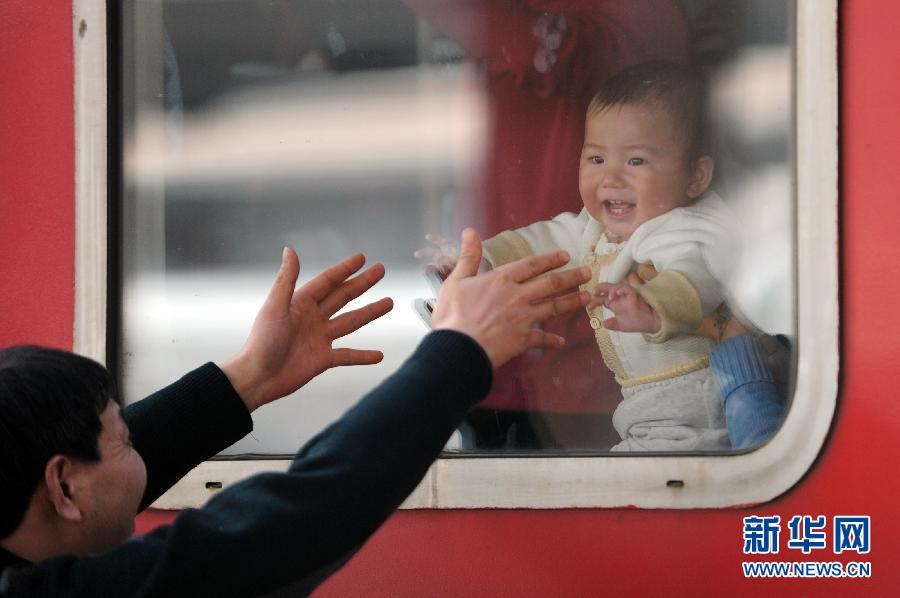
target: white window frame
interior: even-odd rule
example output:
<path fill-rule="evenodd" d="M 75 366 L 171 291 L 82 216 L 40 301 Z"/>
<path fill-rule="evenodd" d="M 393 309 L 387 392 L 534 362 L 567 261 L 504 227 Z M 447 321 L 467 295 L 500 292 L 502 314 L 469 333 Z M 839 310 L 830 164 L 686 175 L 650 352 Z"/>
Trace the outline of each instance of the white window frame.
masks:
<path fill-rule="evenodd" d="M 74 0 L 73 5 L 75 160 L 75 253 L 74 350 L 101 362 L 105 362 L 107 323 L 107 169 L 107 41 L 106 2 L 95 0 Z"/>
<path fill-rule="evenodd" d="M 723 456 L 461 457 L 437 460 L 402 508 L 577 508 L 610 507 L 673 508 L 716 508 L 763 503 L 788 491 L 807 472 L 822 449 L 834 415 L 838 386 L 838 139 L 837 0 L 797 0 L 796 94 L 797 140 L 797 306 L 798 332 L 798 369 L 795 395 L 783 426 L 767 445 L 748 453 Z M 76 234 L 75 351 L 103 361 L 106 353 L 107 198 L 106 5 L 100 0 L 74 0 L 76 164 Z M 286 469 L 289 460 L 215 460 L 201 464 L 155 503 L 157 508 L 176 509 L 203 505 L 214 490 L 207 489 L 208 482 L 218 482 L 224 487 L 257 472 Z"/>

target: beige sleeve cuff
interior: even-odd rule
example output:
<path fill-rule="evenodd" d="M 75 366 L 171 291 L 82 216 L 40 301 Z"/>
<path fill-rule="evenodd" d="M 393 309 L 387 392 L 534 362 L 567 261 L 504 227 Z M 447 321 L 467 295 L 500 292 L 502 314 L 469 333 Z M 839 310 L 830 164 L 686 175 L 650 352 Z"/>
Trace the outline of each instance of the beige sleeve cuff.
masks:
<path fill-rule="evenodd" d="M 495 268 L 516 260 L 534 255 L 532 249 L 522 236 L 512 231 L 505 231 L 484 241 L 483 246 L 484 256 L 491 264 Z"/>
<path fill-rule="evenodd" d="M 687 277 L 675 270 L 664 270 L 649 282 L 637 288 L 638 293 L 659 315 L 661 322 L 660 330 L 654 334 L 644 334 L 644 338 L 650 342 L 661 343 L 676 335 L 695 332 L 703 317 L 700 295 Z"/>

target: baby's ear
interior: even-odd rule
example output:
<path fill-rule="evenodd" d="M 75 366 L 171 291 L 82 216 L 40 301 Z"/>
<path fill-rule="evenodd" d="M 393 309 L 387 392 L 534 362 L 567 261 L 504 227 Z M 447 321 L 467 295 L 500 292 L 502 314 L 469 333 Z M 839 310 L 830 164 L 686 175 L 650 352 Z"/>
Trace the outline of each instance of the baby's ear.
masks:
<path fill-rule="evenodd" d="M 687 194 L 690 199 L 695 199 L 704 193 L 710 185 L 712 178 L 715 164 L 714 159 L 710 156 L 704 155 L 692 161 L 691 166 L 691 174 L 689 183 L 687 189 Z"/>

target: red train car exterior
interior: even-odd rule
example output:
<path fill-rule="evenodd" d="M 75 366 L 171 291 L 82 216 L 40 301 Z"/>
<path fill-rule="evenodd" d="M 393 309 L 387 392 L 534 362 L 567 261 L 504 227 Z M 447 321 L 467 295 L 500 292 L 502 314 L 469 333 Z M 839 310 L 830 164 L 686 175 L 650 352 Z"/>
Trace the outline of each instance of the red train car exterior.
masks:
<path fill-rule="evenodd" d="M 900 47 L 893 25 L 900 20 L 900 4 L 859 1 L 841 3 L 839 11 L 840 143 L 840 289 L 824 288 L 821 293 L 839 293 L 841 310 L 839 399 L 831 431 L 818 458 L 806 476 L 780 498 L 749 508 L 680 511 L 627 509 L 402 511 L 394 516 L 345 567 L 317 592 L 322 596 L 580 596 L 612 594 L 732 595 L 896 595 L 900 587 L 900 569 L 892 561 L 900 551 L 900 522 L 895 499 L 900 487 L 894 468 L 900 448 L 900 405 L 893 375 L 900 363 L 900 324 L 891 298 L 900 295 L 900 264 L 896 258 L 900 203 L 895 198 L 900 185 L 900 123 L 895 115 L 900 89 L 895 73 Z M 71 3 L 47 0 L 10 0 L 0 3 L 0 171 L 0 345 L 29 342 L 68 348 L 73 347 L 75 256 L 74 36 L 78 35 Z M 742 570 L 742 519 L 748 515 L 812 516 L 867 515 L 871 517 L 871 551 L 857 560 L 871 562 L 871 576 L 840 579 L 746 579 Z M 143 531 L 172 519 L 174 513 L 157 511 L 142 514 L 138 527 Z"/>

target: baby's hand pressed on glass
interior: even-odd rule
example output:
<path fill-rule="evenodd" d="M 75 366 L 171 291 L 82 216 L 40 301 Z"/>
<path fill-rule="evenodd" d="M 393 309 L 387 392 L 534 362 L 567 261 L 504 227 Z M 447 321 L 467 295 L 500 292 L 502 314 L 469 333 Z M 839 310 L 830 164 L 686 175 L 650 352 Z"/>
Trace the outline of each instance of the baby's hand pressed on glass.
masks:
<path fill-rule="evenodd" d="M 599 283 L 594 292 L 594 296 L 589 307 L 602 304 L 616 315 L 603 321 L 603 326 L 609 330 L 628 332 L 654 333 L 660 331 L 661 323 L 659 316 L 630 284 L 624 282 L 615 284 L 607 283 Z"/>
<path fill-rule="evenodd" d="M 454 240 L 432 233 L 428 233 L 425 238 L 431 245 L 419 249 L 414 252 L 414 257 L 425 261 L 427 265 L 434 266 L 445 279 L 456 266 L 460 253 L 459 244 Z M 487 260 L 482 259 L 477 272 L 485 272 L 492 269 L 491 265 Z"/>
<path fill-rule="evenodd" d="M 655 278 L 659 273 L 652 264 L 646 264 L 640 263 L 635 265 L 631 272 L 629 272 L 626 278 L 626 282 L 632 287 L 636 288 Z M 600 289 L 595 289 L 587 306 L 590 311 L 601 305 L 605 305 L 606 291 L 601 296 Z"/>
<path fill-rule="evenodd" d="M 433 266 L 445 277 L 452 271 L 456 264 L 459 257 L 459 244 L 455 241 L 433 233 L 428 233 L 425 238 L 431 245 L 418 249 L 414 253 L 414 257 L 425 261 L 427 265 Z"/>

